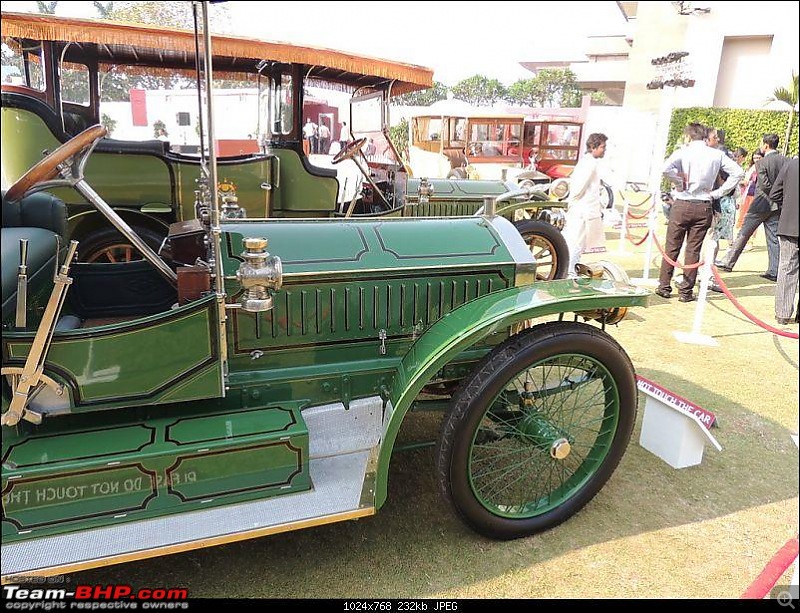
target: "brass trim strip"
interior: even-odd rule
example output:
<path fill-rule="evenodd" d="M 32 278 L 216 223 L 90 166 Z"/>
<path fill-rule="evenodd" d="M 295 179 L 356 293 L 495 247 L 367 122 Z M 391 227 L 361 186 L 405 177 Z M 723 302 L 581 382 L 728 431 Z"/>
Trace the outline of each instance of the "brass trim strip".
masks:
<path fill-rule="evenodd" d="M 375 273 L 391 273 L 405 271 L 420 271 L 421 266 L 368 269 L 336 270 L 299 272 L 284 273 L 284 280 L 296 277 L 303 277 L 315 275 L 324 276 Z M 518 263 L 515 261 L 494 261 L 490 262 L 480 263 L 453 264 L 449 265 L 443 264 L 437 264 L 429 270 L 454 269 L 464 269 L 473 270 L 477 268 L 496 268 L 504 266 L 514 266 Z M 426 269 L 428 265 L 424 265 Z"/>
<path fill-rule="evenodd" d="M 374 515 L 376 511 L 374 505 L 366 508 L 362 508 L 321 517 L 286 523 L 254 530 L 182 543 L 100 558 L 88 561 L 67 564 L 3 575 L 1 579 L 3 586 L 22 576 L 49 576 L 81 571 L 108 565 L 129 562 L 178 553 L 270 535 L 343 521 L 351 520 Z"/>

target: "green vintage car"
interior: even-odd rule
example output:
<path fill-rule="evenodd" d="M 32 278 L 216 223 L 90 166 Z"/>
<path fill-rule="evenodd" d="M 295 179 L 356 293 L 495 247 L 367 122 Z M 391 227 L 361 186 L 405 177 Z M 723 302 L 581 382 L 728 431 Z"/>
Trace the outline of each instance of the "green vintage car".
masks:
<path fill-rule="evenodd" d="M 226 202 L 238 203 L 246 217 L 274 217 L 453 216 L 474 214 L 483 204 L 483 197 L 508 195 L 501 213 L 515 223 L 539 262 L 538 275 L 543 280 L 566 277 L 569 250 L 561 234 L 564 203 L 550 198 L 546 185 L 525 190 L 505 181 L 455 181 L 412 176 L 389 138 L 389 105 L 390 97 L 432 86 L 431 69 L 324 49 L 214 35 L 214 65 L 220 109 L 214 141 L 220 161 L 220 191 Z M 19 76 L 2 86 L 2 162 L 7 181 L 14 181 L 41 158 L 42 151 L 51 151 L 92 124 L 103 123 L 114 130 L 113 138 L 102 139 L 85 172 L 96 190 L 154 250 L 159 248 L 171 223 L 193 218 L 198 163 L 200 117 L 196 112 L 193 34 L 188 31 L 51 16 L 2 13 L 2 36 L 7 48 L 15 50 Z M 67 204 L 72 234 L 82 242 L 78 257 L 83 262 L 129 260 L 136 252 L 85 198 L 68 189 L 55 192 Z M 313 92 L 352 93 L 350 131 L 355 138 L 335 156 L 310 153 L 302 133 L 305 122 L 327 126 L 331 144 L 341 136 L 339 124 L 350 119 Z"/>
<path fill-rule="evenodd" d="M 213 147 L 198 166 L 197 218 L 174 222 L 157 254 L 90 185 L 83 172 L 107 130 L 97 124 L 59 146 L 12 184 L 2 200 L 2 581 L 22 576 L 55 574 L 204 547 L 373 514 L 386 502 L 398 431 L 411 410 L 443 410 L 442 429 L 436 434 L 436 471 L 442 492 L 456 513 L 477 532 L 496 539 L 522 538 L 562 523 L 587 504 L 611 476 L 626 449 L 636 417 L 637 397 L 634 369 L 625 352 L 602 328 L 623 318 L 628 307 L 645 304 L 648 293 L 612 279 L 613 271 L 595 268 L 579 279 L 535 282 L 537 264 L 515 227 L 488 200 L 482 215 L 450 219 L 395 217 L 334 219 L 224 218 L 217 188 L 220 170 Z M 144 255 L 142 260 L 115 262 L 76 262 L 64 202 L 50 193 L 74 189 Z M 213 98 L 209 96 L 204 128 L 213 133 Z M 206 61 L 210 58 L 210 38 L 203 38 Z"/>

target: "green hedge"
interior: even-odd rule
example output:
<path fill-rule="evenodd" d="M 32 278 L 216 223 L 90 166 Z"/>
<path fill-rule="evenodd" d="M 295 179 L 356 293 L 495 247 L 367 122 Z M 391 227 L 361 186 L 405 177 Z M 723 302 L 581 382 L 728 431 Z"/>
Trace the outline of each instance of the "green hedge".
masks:
<path fill-rule="evenodd" d="M 667 154 L 672 152 L 681 138 L 686 124 L 693 122 L 698 122 L 704 125 L 724 129 L 726 133 L 726 147 L 731 150 L 743 146 L 748 152 L 748 157 L 760 144 L 764 133 L 776 133 L 780 138 L 781 144 L 778 149 L 782 149 L 789 111 L 776 111 L 698 107 L 673 109 L 668 137 Z M 789 151 L 792 156 L 798 154 L 798 115 L 795 113 Z"/>

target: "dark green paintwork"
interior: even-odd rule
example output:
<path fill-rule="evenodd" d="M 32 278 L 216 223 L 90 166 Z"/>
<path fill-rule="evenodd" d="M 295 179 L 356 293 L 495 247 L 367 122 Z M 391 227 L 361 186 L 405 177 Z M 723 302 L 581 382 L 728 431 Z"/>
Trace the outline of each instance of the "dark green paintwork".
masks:
<path fill-rule="evenodd" d="M 513 377 L 488 405 L 471 441 L 468 463 L 469 482 L 476 500 L 494 515 L 515 519 L 525 519 L 542 515 L 565 503 L 584 489 L 601 468 L 610 450 L 619 425 L 620 399 L 617 383 L 602 363 L 593 358 L 579 354 L 560 354 L 531 365 Z M 570 445 L 569 454 L 561 459 L 554 459 L 549 452 L 557 440 L 566 440 Z M 530 385 L 527 405 L 521 401 L 520 390 Z"/>
<path fill-rule="evenodd" d="M 496 229 L 483 219 L 432 219 L 424 221 L 398 218 L 382 218 L 363 220 L 311 221 L 295 220 L 269 221 L 257 220 L 223 224 L 223 231 L 231 237 L 225 241 L 224 250 L 227 256 L 224 261 L 226 275 L 234 274 L 239 265 L 243 237 L 266 237 L 269 241 L 269 252 L 281 255 L 286 281 L 299 274 L 316 274 L 326 278 L 332 273 L 368 274 L 372 271 L 407 270 L 419 271 L 423 269 L 446 270 L 458 266 L 468 268 L 514 263 Z M 235 291 L 235 286 L 227 285 L 228 292 Z"/>
<path fill-rule="evenodd" d="M 277 218 L 316 218 L 332 216 L 337 207 L 338 182 L 336 178 L 311 174 L 296 151 L 286 148 L 273 148 L 269 154 L 233 159 L 222 158 L 218 165 L 218 179 L 234 184 L 240 205 L 250 219 Z M 200 171 L 199 162 L 192 158 L 171 153 L 165 157 L 144 153 L 98 153 L 92 155 L 86 169 L 86 181 L 110 204 L 116 208 L 156 210 L 166 222 L 194 218 L 195 192 Z M 409 217 L 438 217 L 471 216 L 483 205 L 483 197 L 489 195 L 496 197 L 514 188 L 513 184 L 497 180 L 472 181 L 468 180 L 429 179 L 435 191 L 427 203 L 418 203 L 419 178 L 408 178 L 405 207 L 393 214 Z M 3 107 L 2 112 L 3 125 L 2 136 L 4 173 L 12 183 L 40 159 L 43 148 L 52 151 L 61 144 L 37 115 L 19 108 Z M 70 214 L 74 215 L 90 207 L 83 197 L 72 189 L 52 190 L 70 206 Z M 558 207 L 563 205 L 548 202 L 518 203 L 509 206 L 510 211 L 519 208 Z M 272 184 L 271 191 L 261 188 L 264 183 Z M 166 209 L 173 211 L 173 215 L 162 215 Z"/>
<path fill-rule="evenodd" d="M 134 411 L 119 411 L 116 422 L 81 418 L 53 420 L 37 428 L 23 423 L 17 428 L 3 430 L 3 538 L 6 542 L 139 519 L 306 490 L 310 487 L 307 458 L 309 437 L 297 402 L 242 410 L 239 406 L 212 401 L 193 403 L 191 416 L 180 410 L 160 417 L 145 417 Z"/>
<path fill-rule="evenodd" d="M 278 186 L 275 190 L 275 200 L 273 216 L 288 217 L 327 217 L 335 210 L 338 190 L 338 182 L 336 178 L 311 175 L 303 166 L 300 156 L 294 150 L 275 148 L 271 152 L 280 159 L 280 181 Z"/>
<path fill-rule="evenodd" d="M 351 220 L 247 220 L 223 224 L 223 264 L 228 302 L 236 302 L 240 291 L 236 276 L 244 237 L 267 237 L 270 251 L 283 260 L 284 286 L 274 294 L 274 310 L 261 314 L 227 311 L 228 388 L 225 399 L 206 401 L 223 395 L 221 364 L 216 344 L 217 308 L 213 296 L 173 311 L 107 327 L 59 333 L 55 336 L 44 370 L 67 387 L 74 416 L 46 419 L 46 426 L 19 428 L 2 442 L 17 468 L 4 463 L 5 540 L 76 530 L 195 509 L 206 499 L 217 505 L 308 489 L 307 434 L 298 410 L 304 406 L 382 395 L 394 408 L 379 456 L 375 506 L 386 500 L 388 467 L 398 429 L 417 395 L 432 378 L 462 378 L 491 347 L 505 338 L 511 324 L 540 315 L 642 304 L 646 293 L 605 282 L 565 281 L 516 289 L 517 266 L 495 227 L 482 218 L 410 220 L 414 217 L 475 213 L 487 193 L 498 195 L 507 189 L 503 182 L 434 181 L 435 196 L 427 203 L 416 202 L 417 180 L 411 180 L 404 217 Z M 337 189 L 336 179 L 310 176 L 295 151 L 276 150 L 280 165 L 271 156 L 220 164 L 220 179 L 233 182 L 248 216 L 325 216 L 332 211 Z M 192 217 L 197 164 L 177 159 L 171 160 L 179 217 Z M 153 187 L 166 164 L 155 156 L 122 155 L 110 160 L 111 164 L 129 162 L 143 174 L 129 184 Z M 104 176 L 92 182 L 114 205 L 136 193 L 110 181 L 117 176 L 99 153 L 89 169 Z M 10 332 L 3 337 L 6 362 L 22 364 L 33 334 Z M 275 179 L 280 167 L 280 187 L 267 193 L 260 184 Z M 279 441 L 277 431 L 290 433 L 290 441 Z M 75 450 L 90 450 L 90 456 L 75 456 Z M 158 205 L 163 193 L 144 204 Z M 385 353 L 378 336 L 386 331 Z"/>
<path fill-rule="evenodd" d="M 304 167 L 298 153 L 289 149 L 276 149 L 270 157 L 262 155 L 232 160 L 221 159 L 218 165 L 219 180 L 233 182 L 241 205 L 249 218 L 280 217 L 328 217 L 336 207 L 338 183 L 335 178 L 311 175 Z M 164 157 L 145 153 L 96 153 L 91 156 L 86 168 L 86 180 L 111 206 L 137 209 L 148 207 L 170 207 L 176 219 L 192 219 L 195 215 L 194 208 L 196 181 L 200 175 L 199 161 L 173 154 Z M 2 165 L 10 185 L 42 158 L 42 150 L 54 151 L 61 144 L 38 115 L 19 108 L 2 107 Z M 89 204 L 74 189 L 51 190 L 71 206 L 71 216 Z M 275 183 L 279 186 L 269 191 L 262 189 L 262 182 Z M 280 158 L 280 178 L 277 172 L 274 157 Z"/>
<path fill-rule="evenodd" d="M 172 206 L 173 201 L 169 168 L 165 161 L 154 155 L 136 154 L 115 154 L 98 152 L 91 155 L 86 167 L 86 180 L 111 206 L 141 209 L 144 205 L 161 204 Z M 2 107 L 2 159 L 3 171 L 10 185 L 42 158 L 42 150 L 54 151 L 61 144 L 38 116 L 28 111 L 16 108 Z M 89 206 L 88 202 L 74 189 L 63 188 L 50 191 L 72 207 Z M 130 189 L 133 184 L 137 189 Z"/>
<path fill-rule="evenodd" d="M 389 374 L 414 339 L 446 313 L 477 297 L 515 284 L 515 263 L 494 227 L 479 219 L 417 221 L 397 218 L 371 221 L 236 223 L 225 224 L 224 251 L 228 254 L 223 263 L 227 275 L 232 278 L 238 266 L 244 236 L 268 236 L 272 253 L 283 253 L 284 285 L 274 296 L 274 309 L 257 315 L 236 310 L 229 313 L 229 351 L 232 386 L 239 380 L 239 373 L 256 369 L 259 374 L 253 378 L 279 385 L 290 385 L 300 398 L 329 397 L 321 392 L 343 388 L 342 383 L 328 379 L 348 372 L 356 380 L 364 368 Z M 237 281 L 229 278 L 226 289 L 234 301 L 240 290 Z M 379 331 L 386 330 L 386 354 L 380 354 Z M 320 380 L 329 390 L 307 388 L 311 381 Z M 264 352 L 255 363 L 249 356 L 254 349 Z"/>
<path fill-rule="evenodd" d="M 48 353 L 45 370 L 69 385 L 75 411 L 121 406 L 157 404 L 220 396 L 222 392 L 216 339 L 216 302 L 210 297 L 178 309 L 132 321 L 90 329 L 79 329 L 55 334 Z M 28 352 L 34 333 L 3 332 L 4 356 L 9 363 L 22 363 Z"/>
<path fill-rule="evenodd" d="M 395 439 L 405 415 L 424 386 L 434 374 L 466 348 L 474 345 L 488 335 L 505 329 L 516 322 L 562 312 L 617 308 L 624 306 L 646 305 L 649 291 L 604 280 L 577 279 L 556 281 L 500 291 L 470 302 L 439 320 L 407 352 L 398 368 L 390 396 L 394 409 L 380 452 L 376 489 L 376 506 L 381 506 L 386 500 L 388 481 L 388 470 Z"/>
<path fill-rule="evenodd" d="M 270 193 L 260 187 L 262 183 L 270 181 L 274 172 L 273 159 L 261 156 L 233 162 L 222 162 L 218 164 L 219 180 L 235 184 L 240 206 L 244 208 L 248 218 L 261 218 L 266 217 Z M 178 214 L 180 219 L 193 219 L 195 215 L 195 190 L 197 190 L 197 179 L 200 175 L 199 162 L 171 157 L 170 162 L 175 178 Z"/>

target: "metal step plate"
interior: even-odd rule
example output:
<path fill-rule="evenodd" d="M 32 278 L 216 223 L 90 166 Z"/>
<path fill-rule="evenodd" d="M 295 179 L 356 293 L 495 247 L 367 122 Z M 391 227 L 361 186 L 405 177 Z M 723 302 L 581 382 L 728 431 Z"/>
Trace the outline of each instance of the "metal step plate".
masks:
<path fill-rule="evenodd" d="M 3 583 L 15 582 L 15 577 L 58 574 L 185 551 L 375 514 L 372 473 L 382 430 L 383 404 L 380 397 L 351 402 L 349 410 L 339 403 L 303 410 L 309 431 L 311 452 L 310 472 L 313 490 L 251 502 L 241 503 L 62 535 L 58 535 L 3 545 L 1 565 Z"/>

